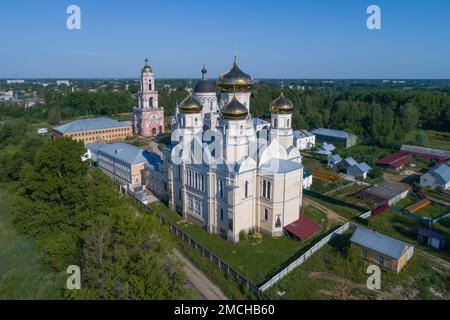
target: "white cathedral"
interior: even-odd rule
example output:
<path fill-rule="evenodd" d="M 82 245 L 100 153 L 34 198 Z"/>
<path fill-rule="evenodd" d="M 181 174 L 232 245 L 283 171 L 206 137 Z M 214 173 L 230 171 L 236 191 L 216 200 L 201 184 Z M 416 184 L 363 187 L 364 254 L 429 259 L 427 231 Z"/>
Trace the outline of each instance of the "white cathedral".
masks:
<path fill-rule="evenodd" d="M 209 232 L 218 234 L 232 242 L 237 242 L 242 231 L 247 232 L 254 230 L 274 237 L 283 235 L 285 227 L 299 219 L 302 204 L 303 172 L 302 158 L 298 149 L 294 146 L 292 124 L 293 103 L 282 94 L 270 105 L 271 123 L 251 116 L 250 96 L 255 83 L 253 79 L 239 68 L 235 58 L 232 68 L 218 78 L 217 85 L 207 78 L 207 70 L 203 67 L 202 78 L 196 85 L 192 93 L 177 106 L 176 114 L 172 119 L 172 128 L 171 145 L 163 149 L 164 156 L 160 164 L 152 165 L 148 171 L 147 184 L 148 189 L 168 202 L 169 206 L 185 218 L 202 226 Z"/>

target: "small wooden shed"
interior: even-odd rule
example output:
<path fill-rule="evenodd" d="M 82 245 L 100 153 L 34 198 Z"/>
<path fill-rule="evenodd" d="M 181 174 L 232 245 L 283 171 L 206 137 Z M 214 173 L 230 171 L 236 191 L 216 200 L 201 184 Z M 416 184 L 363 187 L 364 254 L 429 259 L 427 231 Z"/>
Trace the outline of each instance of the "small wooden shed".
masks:
<path fill-rule="evenodd" d="M 419 243 L 427 245 L 436 249 L 439 250 L 443 249 L 445 245 L 445 236 L 433 230 L 425 228 L 421 228 L 418 232 L 418 239 Z"/>

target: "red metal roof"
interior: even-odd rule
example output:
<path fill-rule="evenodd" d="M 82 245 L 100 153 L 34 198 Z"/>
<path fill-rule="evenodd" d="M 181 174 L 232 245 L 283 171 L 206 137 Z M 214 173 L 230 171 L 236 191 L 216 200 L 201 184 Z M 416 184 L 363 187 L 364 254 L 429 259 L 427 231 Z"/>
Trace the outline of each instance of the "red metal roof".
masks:
<path fill-rule="evenodd" d="M 406 163 L 412 160 L 412 158 L 408 153 L 400 152 L 402 151 L 395 153 L 388 156 L 377 161 L 376 164 L 381 165 L 389 165 L 398 168 L 405 164 Z"/>
<path fill-rule="evenodd" d="M 286 226 L 285 227 L 285 231 L 286 230 L 295 236 L 303 240 L 308 238 L 320 231 L 321 228 L 319 224 L 318 224 L 308 217 L 306 216 L 302 216 L 301 218 L 290 224 Z"/>

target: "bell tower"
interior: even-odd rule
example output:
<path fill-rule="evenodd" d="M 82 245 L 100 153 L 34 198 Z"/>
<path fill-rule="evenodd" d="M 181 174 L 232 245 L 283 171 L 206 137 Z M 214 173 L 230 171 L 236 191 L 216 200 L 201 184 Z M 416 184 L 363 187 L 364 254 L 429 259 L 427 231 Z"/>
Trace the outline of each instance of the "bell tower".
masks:
<path fill-rule="evenodd" d="M 138 94 L 138 107 L 133 108 L 134 116 L 134 125 L 133 125 L 135 134 L 147 137 L 153 136 L 164 133 L 164 111 L 163 107 L 160 107 L 158 101 L 159 95 L 155 87 L 155 81 L 153 71 L 148 63 L 148 59 L 145 59 L 145 64 L 141 71 L 140 86 L 140 90 Z"/>

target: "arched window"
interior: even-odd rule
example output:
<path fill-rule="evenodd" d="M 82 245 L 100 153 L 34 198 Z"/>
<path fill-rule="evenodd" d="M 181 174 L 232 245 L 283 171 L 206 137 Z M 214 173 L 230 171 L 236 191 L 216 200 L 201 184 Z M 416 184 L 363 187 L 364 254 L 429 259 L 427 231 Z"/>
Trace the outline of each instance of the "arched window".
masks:
<path fill-rule="evenodd" d="M 267 183 L 267 198 L 270 199 L 271 197 L 271 183 L 269 180 Z"/>
<path fill-rule="evenodd" d="M 291 126 L 290 125 L 290 119 L 287 119 L 287 127 Z"/>
<path fill-rule="evenodd" d="M 222 207 L 220 210 L 220 220 L 223 220 L 224 219 L 224 215 Z"/>
<path fill-rule="evenodd" d="M 274 122 L 274 127 L 277 127 L 277 120 L 275 117 Z"/>
<path fill-rule="evenodd" d="M 152 88 L 152 84 L 151 79 L 149 82 L 148 88 L 151 92 Z"/>
<path fill-rule="evenodd" d="M 195 188 L 199 189 L 198 188 L 198 175 L 196 171 L 195 174 L 195 179 L 194 177 L 195 184 Z"/>
<path fill-rule="evenodd" d="M 245 183 L 245 198 L 249 197 L 248 196 L 248 191 L 249 183 L 247 180 Z"/>
<path fill-rule="evenodd" d="M 224 198 L 223 197 L 223 183 L 221 179 L 219 182 L 219 191 L 220 197 Z"/>
<path fill-rule="evenodd" d="M 263 197 L 266 197 L 266 182 L 267 181 L 263 180 Z"/>
<path fill-rule="evenodd" d="M 277 215 L 277 218 L 275 226 L 276 228 L 280 228 L 281 226 L 281 216 L 279 215 Z"/>
<path fill-rule="evenodd" d="M 194 121 L 196 127 L 198 124 L 198 118 L 195 118 Z"/>
<path fill-rule="evenodd" d="M 264 218 L 267 222 L 269 219 L 269 212 L 267 208 L 265 208 L 264 211 Z"/>

